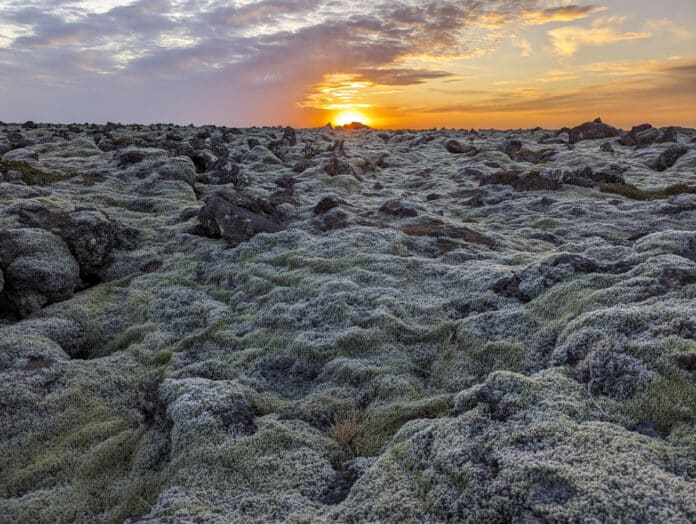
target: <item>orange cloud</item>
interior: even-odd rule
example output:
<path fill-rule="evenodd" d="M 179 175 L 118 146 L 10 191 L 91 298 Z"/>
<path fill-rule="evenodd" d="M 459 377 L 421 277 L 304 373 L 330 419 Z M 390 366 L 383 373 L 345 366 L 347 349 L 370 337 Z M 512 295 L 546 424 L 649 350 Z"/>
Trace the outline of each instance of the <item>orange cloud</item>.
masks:
<path fill-rule="evenodd" d="M 607 18 L 598 20 L 589 27 L 565 26 L 548 31 L 554 51 L 557 55 L 566 57 L 574 55 L 580 47 L 591 46 L 601 46 L 618 42 L 650 38 L 653 34 L 649 32 L 621 32 L 619 27 L 623 24 L 624 18 Z"/>
<path fill-rule="evenodd" d="M 555 22 L 568 22 L 586 18 L 598 12 L 605 11 L 607 7 L 583 6 L 578 6 L 572 5 L 568 6 L 538 10 L 527 10 L 522 13 L 523 24 L 528 26 L 539 25 Z"/>

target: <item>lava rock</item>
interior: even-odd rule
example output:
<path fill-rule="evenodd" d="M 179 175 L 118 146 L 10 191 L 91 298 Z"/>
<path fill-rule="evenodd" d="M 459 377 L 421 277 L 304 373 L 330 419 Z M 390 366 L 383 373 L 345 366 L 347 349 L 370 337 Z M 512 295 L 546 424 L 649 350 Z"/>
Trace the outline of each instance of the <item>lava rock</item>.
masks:
<path fill-rule="evenodd" d="M 78 264 L 63 241 L 52 233 L 38 229 L 0 229 L 0 269 L 4 274 L 4 286 L 0 303 L 3 308 L 8 307 L 20 317 L 25 317 L 38 310 L 48 303 L 59 302 L 70 298 L 80 283 L 80 273 Z"/>
<path fill-rule="evenodd" d="M 314 214 L 322 214 L 339 205 L 337 198 L 331 195 L 323 198 L 317 203 L 313 210 Z"/>
<path fill-rule="evenodd" d="M 654 143 L 661 137 L 661 132 L 650 124 L 643 124 L 638 126 L 633 127 L 630 132 L 624 134 L 618 141 L 621 145 L 630 146 L 645 147 Z"/>
<path fill-rule="evenodd" d="M 625 181 L 621 173 L 610 168 L 600 171 L 595 172 L 588 166 L 574 171 L 567 171 L 562 173 L 561 179 L 564 184 L 574 185 L 582 187 L 595 187 L 603 183 L 624 183 Z"/>
<path fill-rule="evenodd" d="M 351 216 L 345 211 L 337 207 L 335 207 L 321 214 L 317 223 L 317 227 L 322 231 L 329 231 L 331 230 L 342 229 L 351 224 Z"/>
<path fill-rule="evenodd" d="M 609 153 L 614 154 L 615 152 L 614 148 L 610 142 L 604 142 L 600 147 L 600 151 Z"/>
<path fill-rule="evenodd" d="M 509 156 L 511 160 L 518 162 L 527 162 L 536 164 L 548 160 L 556 154 L 556 150 L 548 148 L 536 151 L 527 149 L 525 148 L 520 140 L 509 140 L 503 145 L 502 150 L 505 154 Z"/>
<path fill-rule="evenodd" d="M 673 145 L 663 152 L 658 158 L 656 162 L 656 171 L 664 171 L 672 167 L 676 163 L 679 158 L 687 153 L 689 149 L 685 146 L 679 145 Z"/>
<path fill-rule="evenodd" d="M 446 142 L 445 145 L 447 151 L 453 154 L 463 154 L 471 157 L 475 156 L 481 151 L 473 145 L 467 145 L 463 144 L 457 140 L 452 139 Z"/>
<path fill-rule="evenodd" d="M 584 140 L 592 140 L 610 138 L 618 136 L 621 132 L 619 130 L 602 122 L 601 119 L 597 118 L 592 122 L 587 122 L 568 130 L 570 144 L 574 144 Z"/>
<path fill-rule="evenodd" d="M 326 165 L 324 169 L 326 173 L 330 176 L 345 175 L 354 175 L 357 173 L 348 161 L 344 160 L 337 155 L 332 155 L 329 161 Z"/>
<path fill-rule="evenodd" d="M 547 172 L 541 173 L 537 171 L 533 171 L 522 173 L 514 171 L 502 171 L 489 175 L 484 175 L 480 181 L 480 185 L 511 185 L 517 192 L 534 191 L 554 191 L 562 188 L 562 183 L 559 176 L 553 172 Z"/>
<path fill-rule="evenodd" d="M 237 245 L 250 239 L 258 233 L 272 233 L 280 231 L 281 227 L 278 221 L 278 214 L 274 207 L 269 203 L 260 199 L 248 196 L 241 193 L 219 192 L 207 198 L 198 215 L 199 224 L 194 233 L 215 238 L 223 238 L 227 240 L 233 245 Z"/>
<path fill-rule="evenodd" d="M 102 212 L 96 209 L 80 208 L 70 212 L 52 210 L 37 202 L 26 202 L 12 207 L 7 211 L 17 214 L 21 223 L 30 227 L 40 228 L 50 232 L 60 237 L 66 242 L 79 265 L 82 279 L 92 279 L 107 262 L 112 251 L 120 242 L 120 227 Z"/>
<path fill-rule="evenodd" d="M 386 200 L 379 209 L 380 212 L 386 214 L 398 217 L 414 217 L 418 215 L 417 207 L 415 203 L 410 201 L 397 198 Z"/>

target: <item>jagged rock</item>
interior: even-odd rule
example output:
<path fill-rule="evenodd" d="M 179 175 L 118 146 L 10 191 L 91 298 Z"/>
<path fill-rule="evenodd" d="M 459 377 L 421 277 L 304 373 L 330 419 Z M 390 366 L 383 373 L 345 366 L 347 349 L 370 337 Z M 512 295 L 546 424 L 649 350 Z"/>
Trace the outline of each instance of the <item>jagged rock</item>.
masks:
<path fill-rule="evenodd" d="M 350 215 L 345 211 L 338 207 L 335 207 L 319 215 L 317 226 L 321 231 L 328 231 L 338 229 L 342 229 L 350 225 L 351 221 Z"/>
<path fill-rule="evenodd" d="M 518 162 L 541 163 L 546 161 L 553 157 L 557 152 L 553 149 L 531 150 L 524 148 L 522 142 L 518 140 L 510 140 L 505 143 L 502 149 L 504 153 L 508 155 L 513 160 Z"/>
<path fill-rule="evenodd" d="M 280 231 L 281 227 L 278 222 L 278 213 L 271 204 L 260 199 L 248 196 L 242 193 L 219 192 L 207 198 L 198 215 L 199 225 L 196 233 L 214 238 L 224 238 L 233 245 L 237 245 L 250 239 L 258 233 L 272 233 Z"/>
<path fill-rule="evenodd" d="M 418 215 L 418 205 L 414 202 L 407 200 L 396 198 L 390 199 L 384 202 L 379 209 L 379 212 L 397 217 L 414 217 Z"/>
<path fill-rule="evenodd" d="M 689 149 L 685 146 L 679 145 L 672 145 L 657 158 L 656 165 L 656 171 L 664 171 L 672 167 L 676 163 L 679 158 L 687 153 Z"/>
<path fill-rule="evenodd" d="M 621 172 L 609 168 L 601 171 L 594 171 L 589 167 L 585 167 L 574 171 L 567 171 L 562 173 L 561 180 L 564 184 L 574 185 L 584 187 L 595 187 L 603 183 L 625 183 L 625 180 Z"/>
<path fill-rule="evenodd" d="M 618 141 L 621 145 L 630 146 L 645 147 L 654 143 L 660 138 L 661 134 L 659 130 L 655 128 L 650 124 L 644 124 L 633 127 L 630 132 L 624 134 Z"/>
<path fill-rule="evenodd" d="M 437 238 L 450 238 L 460 240 L 467 242 L 492 246 L 493 242 L 490 238 L 469 228 L 461 226 L 452 226 L 440 221 L 433 221 L 428 223 L 407 225 L 401 228 L 404 233 L 411 236 L 427 236 Z"/>
<path fill-rule="evenodd" d="M 570 144 L 574 144 L 584 140 L 595 140 L 615 137 L 619 135 L 620 131 L 618 129 L 603 123 L 599 118 L 591 122 L 587 122 L 568 130 Z"/>
<path fill-rule="evenodd" d="M 600 147 L 600 151 L 609 153 L 614 154 L 615 154 L 615 152 L 614 148 L 610 142 L 604 142 Z"/>
<path fill-rule="evenodd" d="M 329 161 L 326 165 L 324 169 L 326 173 L 330 176 L 345 175 L 355 175 L 356 171 L 350 163 L 336 155 L 332 155 Z"/>
<path fill-rule="evenodd" d="M 129 243 L 123 235 L 127 235 L 131 233 L 122 228 L 99 210 L 94 209 L 82 208 L 69 212 L 50 209 L 37 202 L 28 202 L 12 207 L 8 211 L 18 216 L 21 223 L 31 227 L 44 229 L 60 237 L 66 242 L 79 265 L 82 277 L 87 279 L 95 277 L 101 268 L 106 264 L 113 249 L 118 245 L 124 246 Z"/>
<path fill-rule="evenodd" d="M 313 211 L 316 214 L 322 214 L 340 205 L 338 199 L 333 196 L 326 196 L 319 201 L 314 208 Z"/>
<path fill-rule="evenodd" d="M 562 188 L 561 178 L 557 173 L 551 172 L 543 172 L 533 171 L 521 173 L 516 171 L 501 171 L 490 175 L 484 175 L 480 181 L 480 185 L 511 185 L 517 191 L 554 191 Z"/>
<path fill-rule="evenodd" d="M 463 154 L 470 157 L 474 157 L 480 152 L 479 149 L 473 146 L 463 144 L 457 140 L 452 139 L 446 142 L 445 145 L 447 151 L 453 154 Z"/>
<path fill-rule="evenodd" d="M 5 285 L 2 293 L 4 308 L 10 308 L 21 317 L 25 317 L 40 309 L 48 303 L 59 302 L 70 298 L 80 283 L 79 265 L 70 252 L 67 246 L 60 238 L 49 232 L 37 229 L 0 229 L 0 269 L 4 274 Z"/>

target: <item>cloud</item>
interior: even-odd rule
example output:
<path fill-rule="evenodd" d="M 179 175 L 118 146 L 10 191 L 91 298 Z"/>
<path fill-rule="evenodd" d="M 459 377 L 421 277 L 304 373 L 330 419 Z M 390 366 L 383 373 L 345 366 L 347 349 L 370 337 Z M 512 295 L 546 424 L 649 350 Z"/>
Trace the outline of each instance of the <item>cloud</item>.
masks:
<path fill-rule="evenodd" d="M 680 40 L 686 41 L 694 38 L 694 34 L 686 27 L 679 24 L 667 18 L 662 18 L 660 19 L 650 20 L 646 22 L 644 27 L 646 31 L 655 32 L 665 32 Z"/>
<path fill-rule="evenodd" d="M 653 37 L 651 32 L 622 32 L 623 18 L 611 17 L 596 20 L 590 27 L 572 26 L 566 26 L 550 30 L 548 34 L 555 53 L 560 56 L 568 57 L 574 55 L 581 47 L 594 46 L 602 46 L 619 42 Z"/>
<path fill-rule="evenodd" d="M 0 108 L 4 120 L 23 113 L 28 107 L 63 120 L 92 119 L 105 114 L 111 119 L 182 119 L 255 124 L 300 119 L 301 112 L 340 105 L 377 103 L 379 96 L 413 90 L 423 93 L 437 84 L 461 80 L 468 71 L 464 62 L 492 54 L 501 48 L 510 53 L 504 42 L 521 31 L 511 42 L 521 55 L 541 59 L 543 48 L 531 32 L 546 35 L 544 24 L 565 23 L 587 18 L 605 9 L 594 5 L 578 5 L 568 0 L 357 0 L 350 2 L 325 0 L 0 0 L 0 60 L 3 92 Z M 649 23 L 638 33 L 624 32 L 620 19 L 601 19 L 586 27 L 553 27 L 548 33 L 557 56 L 571 56 L 583 47 L 639 38 L 662 32 L 685 36 L 682 27 L 658 19 Z M 463 88 L 478 86 L 474 77 Z M 515 96 L 535 96 L 527 92 Z"/>
<path fill-rule="evenodd" d="M 569 22 L 586 18 L 596 13 L 607 10 L 607 7 L 567 5 L 566 6 L 536 10 L 531 10 L 523 12 L 523 24 L 529 26 L 538 25 L 542 25 L 554 22 Z"/>
<path fill-rule="evenodd" d="M 532 44 L 528 40 L 524 39 L 512 38 L 512 46 L 515 48 L 520 50 L 520 56 L 524 57 L 528 57 L 532 55 L 533 49 Z"/>
<path fill-rule="evenodd" d="M 635 112 L 636 104 L 646 103 L 653 108 L 681 106 L 682 111 L 696 103 L 696 60 L 687 60 L 676 63 L 666 62 L 650 62 L 639 69 L 652 71 L 655 75 L 640 82 L 630 79 L 606 83 L 596 83 L 572 89 L 548 91 L 531 88 L 499 91 L 485 99 L 474 103 L 443 105 L 438 107 L 422 108 L 423 113 L 444 113 L 461 112 L 471 114 L 500 113 L 518 113 L 525 112 L 536 113 L 577 112 L 578 108 L 602 109 L 609 111 L 624 109 L 630 112 Z M 670 95 L 668 99 L 663 96 L 666 92 Z"/>

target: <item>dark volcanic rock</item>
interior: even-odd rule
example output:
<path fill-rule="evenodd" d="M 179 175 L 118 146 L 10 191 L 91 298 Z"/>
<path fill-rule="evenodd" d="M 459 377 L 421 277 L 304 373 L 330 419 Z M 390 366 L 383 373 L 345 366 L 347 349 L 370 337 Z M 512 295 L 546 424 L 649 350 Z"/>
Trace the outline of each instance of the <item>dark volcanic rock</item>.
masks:
<path fill-rule="evenodd" d="M 452 139 L 446 142 L 445 145 L 447 151 L 453 154 L 464 154 L 470 157 L 476 156 L 480 151 L 475 146 L 463 144 L 457 140 Z"/>
<path fill-rule="evenodd" d="M 610 142 L 604 142 L 600 147 L 600 151 L 614 154 L 615 152 L 614 148 Z"/>
<path fill-rule="evenodd" d="M 569 143 L 574 144 L 583 140 L 592 140 L 609 138 L 618 136 L 621 132 L 617 129 L 604 123 L 599 118 L 595 120 L 596 121 L 584 123 L 569 130 Z"/>
<path fill-rule="evenodd" d="M 659 130 L 655 128 L 650 124 L 643 124 L 633 127 L 629 132 L 624 134 L 618 141 L 621 145 L 630 146 L 644 147 L 655 143 L 660 138 L 661 134 Z"/>
<path fill-rule="evenodd" d="M 603 183 L 625 183 L 624 178 L 620 172 L 610 169 L 595 172 L 589 167 L 585 167 L 574 171 L 567 171 L 563 173 L 561 179 L 563 183 L 573 185 L 584 187 L 595 187 Z"/>
<path fill-rule="evenodd" d="M 329 176 L 346 175 L 355 175 L 356 172 L 349 162 L 340 158 L 336 155 L 332 155 L 329 161 L 325 167 L 325 171 Z"/>
<path fill-rule="evenodd" d="M 386 200 L 379 209 L 380 212 L 398 217 L 414 217 L 418 215 L 418 212 L 415 203 L 405 200 L 397 198 Z"/>
<path fill-rule="evenodd" d="M 0 229 L 0 269 L 4 274 L 4 287 L 0 301 L 0 308 L 8 308 L 21 317 L 27 316 L 49 303 L 62 301 L 71 297 L 80 282 L 78 264 L 63 241 L 52 233 L 38 229 Z"/>
<path fill-rule="evenodd" d="M 439 221 L 428 222 L 430 223 L 418 224 L 413 224 L 402 227 L 402 231 L 409 236 L 427 236 L 437 238 L 450 238 L 460 240 L 471 243 L 484 244 L 482 245 L 493 246 L 493 241 L 489 238 L 473 230 L 463 226 L 452 226 Z"/>
<path fill-rule="evenodd" d="M 346 228 L 351 222 L 351 216 L 345 211 L 337 207 L 335 207 L 321 214 L 317 222 L 317 227 L 322 231 L 326 231 Z"/>
<path fill-rule="evenodd" d="M 58 210 L 52 210 L 36 202 L 27 202 L 15 207 L 9 211 L 17 214 L 21 223 L 27 226 L 44 229 L 62 238 L 67 244 L 80 267 L 82 278 L 91 278 L 105 265 L 111 252 L 120 242 L 121 228 L 99 210 L 84 208 L 69 212 Z"/>
<path fill-rule="evenodd" d="M 482 185 L 511 185 L 517 191 L 541 191 L 545 190 L 552 191 L 562 189 L 562 184 L 559 176 L 552 172 L 541 173 L 537 171 L 532 171 L 524 173 L 520 173 L 515 171 L 502 171 L 490 175 L 484 176 L 479 183 Z"/>
<path fill-rule="evenodd" d="M 519 162 L 540 163 L 548 160 L 556 154 L 556 150 L 549 148 L 536 151 L 524 148 L 522 142 L 518 140 L 508 140 L 501 149 L 506 154 L 513 160 Z"/>
<path fill-rule="evenodd" d="M 281 227 L 277 221 L 278 217 L 277 212 L 271 204 L 263 200 L 248 196 L 242 193 L 219 192 L 207 198 L 198 215 L 199 224 L 195 232 L 204 236 L 215 238 L 222 237 L 234 245 L 247 241 L 258 233 L 272 233 L 280 231 Z"/>
<path fill-rule="evenodd" d="M 326 196 L 319 201 L 314 208 L 313 211 L 316 214 L 320 214 L 324 213 L 329 210 L 338 206 L 339 204 L 338 200 L 333 196 Z"/>
<path fill-rule="evenodd" d="M 659 156 L 656 162 L 656 171 L 664 171 L 672 167 L 680 157 L 684 155 L 688 152 L 688 148 L 686 146 L 678 145 L 671 146 Z"/>

